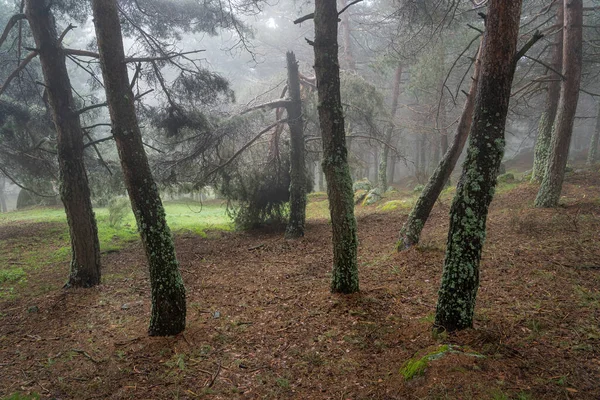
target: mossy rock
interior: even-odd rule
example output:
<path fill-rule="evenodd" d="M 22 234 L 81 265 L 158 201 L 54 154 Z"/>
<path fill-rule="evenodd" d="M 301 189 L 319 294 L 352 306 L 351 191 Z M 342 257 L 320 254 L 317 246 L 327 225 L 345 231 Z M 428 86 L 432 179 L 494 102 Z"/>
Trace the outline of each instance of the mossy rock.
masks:
<path fill-rule="evenodd" d="M 384 212 L 391 211 L 395 210 L 403 207 L 409 203 L 405 200 L 390 200 L 392 201 L 385 202 L 380 208 L 381 211 L 386 211 Z"/>
<path fill-rule="evenodd" d="M 414 193 L 419 193 L 423 191 L 424 189 L 424 185 L 420 184 L 416 186 L 415 187 L 413 190 Z"/>
<path fill-rule="evenodd" d="M 353 191 L 363 190 L 369 192 L 372 188 L 372 183 L 366 178 L 364 178 L 353 183 Z"/>
<path fill-rule="evenodd" d="M 499 175 L 497 178 L 497 182 L 500 183 L 510 183 L 515 182 L 515 179 L 514 174 L 510 173 L 504 173 L 506 174 Z"/>
<path fill-rule="evenodd" d="M 423 375 L 428 367 L 430 362 L 436 360 L 440 359 L 449 353 L 458 354 L 462 354 L 470 357 L 485 358 L 485 356 L 471 350 L 470 349 L 455 345 L 441 345 L 433 351 L 428 353 L 420 358 L 414 357 L 406 361 L 400 369 L 400 373 L 407 381 L 419 376 Z"/>
<path fill-rule="evenodd" d="M 361 203 L 365 206 L 371 205 L 381 200 L 382 196 L 381 189 L 377 188 L 370 190 L 364 199 L 363 203 Z"/>
<path fill-rule="evenodd" d="M 356 190 L 354 194 L 354 204 L 358 204 L 362 202 L 366 197 L 368 193 L 368 191 L 366 190 Z"/>

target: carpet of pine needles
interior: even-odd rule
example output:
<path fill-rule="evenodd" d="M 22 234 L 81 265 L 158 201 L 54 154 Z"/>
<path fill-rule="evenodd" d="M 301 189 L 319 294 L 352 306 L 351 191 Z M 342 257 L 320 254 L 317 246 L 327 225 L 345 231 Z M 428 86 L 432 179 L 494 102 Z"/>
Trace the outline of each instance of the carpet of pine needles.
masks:
<path fill-rule="evenodd" d="M 533 209 L 537 187 L 526 182 L 496 195 L 488 221 L 488 236 L 483 255 L 474 329 L 433 337 L 431 331 L 443 263 L 450 197 L 440 200 L 424 230 L 420 246 L 400 254 L 394 251 L 395 240 L 409 208 L 383 212 L 375 206 L 357 208 L 359 235 L 360 294 L 335 295 L 328 292 L 332 259 L 328 219 L 309 219 L 305 238 L 287 242 L 280 232 L 212 232 L 205 238 L 182 234 L 175 241 L 188 296 L 187 330 L 176 337 L 159 338 L 146 336 L 150 307 L 148 275 L 141 244 L 134 244 L 118 252 L 103 255 L 103 284 L 93 289 L 62 290 L 68 270 L 67 260 L 29 275 L 25 286 L 11 299 L 0 299 L 0 398 L 19 392 L 54 399 L 287 399 L 600 399 L 600 173 L 580 170 L 567 178 L 561 208 Z M 54 232 L 52 224 L 22 224 L 0 227 L 0 245 L 6 245 L 5 237 L 19 238 L 19 246 L 43 246 L 43 236 Z M 461 350 L 427 361 L 425 368 L 408 380 L 399 372 L 410 361 L 435 352 L 447 343 Z"/>

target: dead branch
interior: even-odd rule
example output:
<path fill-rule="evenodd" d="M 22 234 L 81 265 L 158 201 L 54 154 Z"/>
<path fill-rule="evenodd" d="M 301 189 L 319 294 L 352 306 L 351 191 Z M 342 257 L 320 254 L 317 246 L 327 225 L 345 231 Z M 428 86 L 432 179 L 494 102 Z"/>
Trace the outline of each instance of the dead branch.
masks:
<path fill-rule="evenodd" d="M 0 37 L 0 48 L 6 40 L 9 34 L 12 29 L 17 23 L 18 22 L 24 19 L 26 19 L 26 15 L 22 13 L 18 14 L 16 14 L 11 17 L 6 25 L 4 30 L 1 36 Z"/>
<path fill-rule="evenodd" d="M 6 79 L 4 83 L 0 88 L 0 95 L 2 95 L 6 90 L 12 80 L 28 65 L 30 61 L 34 59 L 37 56 L 38 52 L 36 51 L 32 51 L 19 65 Z"/>
<path fill-rule="evenodd" d="M 293 21 L 294 24 L 298 24 L 311 19 L 314 19 L 314 13 L 310 13 Z M 354 0 L 338 12 L 338 17 L 350 7 L 354 5 L 363 1 L 365 0 Z"/>
<path fill-rule="evenodd" d="M 277 108 L 286 108 L 292 103 L 288 100 L 283 99 L 280 99 L 276 100 L 260 104 L 249 108 L 241 112 L 240 115 L 243 115 L 255 110 L 260 109 L 266 108 L 270 109 Z"/>

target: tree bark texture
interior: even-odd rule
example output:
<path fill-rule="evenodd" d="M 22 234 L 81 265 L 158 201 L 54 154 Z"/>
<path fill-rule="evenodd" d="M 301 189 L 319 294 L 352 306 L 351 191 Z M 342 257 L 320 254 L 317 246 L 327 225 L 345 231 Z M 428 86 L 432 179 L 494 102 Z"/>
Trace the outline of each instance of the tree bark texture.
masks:
<path fill-rule="evenodd" d="M 337 16 L 336 2 L 331 0 L 316 0 L 314 21 L 315 25 L 315 39 L 314 43 L 315 65 L 318 93 L 318 110 L 323 146 L 323 169 L 326 177 L 333 236 L 333 268 L 331 288 L 332 292 L 352 293 L 359 291 L 359 282 L 357 260 L 357 230 L 355 217 L 352 184 L 348 163 L 348 153 L 346 147 L 343 110 L 341 103 L 337 35 Z"/>
<path fill-rule="evenodd" d="M 583 9 L 582 0 L 564 0 L 563 54 L 562 73 L 565 79 L 561 83 L 560 98 L 550 146 L 550 150 L 543 179 L 535 201 L 535 207 L 554 207 L 558 206 L 563 183 L 565 170 L 567 163 L 575 116 L 578 101 L 582 67 L 582 37 Z"/>
<path fill-rule="evenodd" d="M 462 152 L 470 131 L 472 123 L 477 87 L 479 80 L 481 45 L 474 63 L 474 69 L 470 87 L 459 122 L 454 140 L 421 193 L 407 220 L 404 224 L 400 231 L 399 238 L 396 246 L 398 251 L 404 250 L 418 244 L 422 230 L 441 192 L 444 188 L 450 177 Z"/>
<path fill-rule="evenodd" d="M 290 159 L 290 214 L 284 238 L 291 239 L 304 236 L 306 214 L 307 192 L 305 153 L 303 129 L 302 106 L 299 77 L 298 64 L 293 52 L 287 52 L 287 59 L 288 81 L 288 91 L 291 102 L 287 107 L 288 120 L 288 124 L 290 131 L 291 142 Z"/>
<path fill-rule="evenodd" d="M 133 210 L 149 264 L 152 304 L 149 332 L 150 336 L 161 336 L 172 335 L 182 332 L 185 328 L 186 309 L 184 284 L 180 275 L 171 233 L 167 225 L 163 206 L 147 160 L 135 111 L 134 96 L 129 84 L 123 46 L 122 36 L 116 0 L 93 0 L 92 4 L 98 47 L 112 126 L 112 132 L 117 146 L 126 184 Z"/>
<path fill-rule="evenodd" d="M 600 135 L 600 101 L 598 104 L 598 113 L 596 121 L 595 130 L 591 137 L 589 150 L 588 151 L 588 156 L 587 161 L 588 165 L 592 165 L 598 162 L 599 157 L 598 156 L 598 147 Z"/>
<path fill-rule="evenodd" d="M 392 122 L 389 127 L 385 139 L 386 144 L 383 147 L 381 162 L 379 166 L 379 178 L 380 188 L 384 193 L 388 187 L 388 178 L 387 173 L 388 169 L 389 149 L 389 145 L 391 142 L 394 130 L 394 124 Z M 400 93 L 400 85 L 403 68 L 401 63 L 399 63 L 395 70 L 394 79 L 392 90 L 392 100 L 390 116 L 393 122 L 393 120 L 397 112 Z"/>
<path fill-rule="evenodd" d="M 70 235 L 72 255 L 70 266 L 70 273 L 66 287 L 90 287 L 99 284 L 101 280 L 100 248 L 96 223 L 91 201 L 87 175 L 84 164 L 84 156 L 83 133 L 71 90 L 71 86 L 62 46 L 59 42 L 54 19 L 50 11 L 50 0 L 26 0 L 26 15 L 38 50 L 47 93 L 57 133 L 57 144 L 60 178 L 60 195 L 65 208 Z"/>
<path fill-rule="evenodd" d="M 547 90 L 547 95 L 544 107 L 538 123 L 538 132 L 534 152 L 534 160 L 531 179 L 532 182 L 541 183 L 545 173 L 553 128 L 557 112 L 560 97 L 561 85 L 560 77 L 548 69 L 548 73 L 556 79 L 548 83 Z M 557 71 L 561 71 L 562 67 L 563 47 L 563 35 L 559 33 L 553 47 L 551 63 L 552 68 Z M 564 10 L 562 0 L 557 1 L 557 24 L 563 25 L 564 18 Z"/>
<path fill-rule="evenodd" d="M 512 82 L 515 69 L 514 59 L 516 50 L 522 1 L 489 0 L 486 26 L 481 53 L 481 67 L 467 155 L 450 212 L 450 226 L 448 234 L 447 247 L 435 318 L 435 329 L 451 331 L 472 327 L 474 308 L 479 282 L 479 265 L 486 232 L 486 223 L 488 208 L 494 194 L 498 170 L 503 156 L 505 144 L 504 135 Z"/>

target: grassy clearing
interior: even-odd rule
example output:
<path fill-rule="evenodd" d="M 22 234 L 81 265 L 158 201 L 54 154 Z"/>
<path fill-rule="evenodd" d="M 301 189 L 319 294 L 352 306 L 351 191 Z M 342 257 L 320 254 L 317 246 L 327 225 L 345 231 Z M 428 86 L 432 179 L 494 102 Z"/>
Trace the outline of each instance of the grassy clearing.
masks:
<path fill-rule="evenodd" d="M 40 208 L 0 214 L 0 230 L 18 227 L 20 232 L 27 232 L 26 237 L 16 236 L 0 240 L 0 297 L 13 296 L 16 288 L 25 286 L 28 274 L 53 264 L 67 262 L 70 258 L 70 250 L 68 228 L 63 208 Z M 225 210 L 225 206 L 219 203 L 203 204 L 195 202 L 165 202 L 165 210 L 168 223 L 172 231 L 178 234 L 193 234 L 205 236 L 208 230 L 231 230 L 233 226 Z M 130 243 L 137 241 L 139 237 L 133 213 L 129 210 L 120 223 L 112 226 L 109 222 L 109 212 L 107 208 L 95 208 L 101 252 L 105 253 L 118 251 Z"/>

